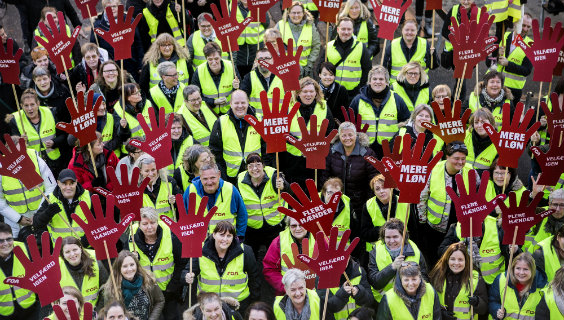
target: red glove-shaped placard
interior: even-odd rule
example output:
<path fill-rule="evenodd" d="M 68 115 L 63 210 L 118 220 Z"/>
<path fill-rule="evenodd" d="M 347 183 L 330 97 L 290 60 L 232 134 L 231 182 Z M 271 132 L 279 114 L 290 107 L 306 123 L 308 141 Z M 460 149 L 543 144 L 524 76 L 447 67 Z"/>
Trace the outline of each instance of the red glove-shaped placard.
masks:
<path fill-rule="evenodd" d="M 319 13 L 319 20 L 329 23 L 335 23 L 343 0 L 313 0 L 313 3 L 317 6 Z"/>
<path fill-rule="evenodd" d="M 4 46 L 0 44 L 0 73 L 2 77 L 2 83 L 20 85 L 20 81 L 19 77 L 20 71 L 19 61 L 23 53 L 23 49 L 19 48 L 14 54 L 13 49 L 13 39 L 8 38 L 6 42 L 6 50 L 4 50 Z M 0 41 L 2 40 L 0 36 Z"/>
<path fill-rule="evenodd" d="M 84 92 L 80 90 L 77 94 L 77 99 L 78 105 L 76 106 L 72 98 L 67 98 L 65 102 L 68 110 L 71 116 L 72 122 L 68 123 L 60 122 L 56 124 L 56 128 L 66 132 L 74 136 L 79 140 L 80 146 L 85 146 L 97 139 L 96 131 L 97 125 L 97 113 L 100 106 L 103 101 L 103 99 L 100 95 L 94 105 L 93 100 L 94 91 L 90 90 L 88 93 L 86 105 L 84 101 Z"/>
<path fill-rule="evenodd" d="M 182 258 L 197 258 L 202 256 L 202 245 L 207 236 L 208 226 L 211 219 L 217 210 L 216 205 L 204 216 L 208 201 L 208 196 L 203 196 L 196 213 L 196 207 L 197 197 L 195 193 L 190 193 L 189 198 L 189 209 L 187 214 L 185 208 L 182 194 L 176 194 L 176 202 L 178 209 L 179 221 L 175 222 L 167 216 L 163 215 L 159 217 L 170 229 L 182 243 Z"/>
<path fill-rule="evenodd" d="M 6 145 L 0 142 L 0 175 L 7 176 L 17 179 L 29 190 L 43 183 L 43 179 L 36 170 L 33 162 L 30 158 L 26 150 L 25 140 L 22 138 L 19 139 L 19 147 L 16 146 L 9 135 L 5 133 L 4 138 Z"/>
<path fill-rule="evenodd" d="M 386 166 L 397 185 L 400 192 L 398 201 L 404 203 L 420 203 L 420 195 L 426 184 L 433 167 L 439 162 L 443 154 L 441 150 L 428 162 L 432 155 L 436 143 L 436 139 L 431 139 L 423 152 L 425 141 L 425 133 L 420 133 L 412 151 L 411 148 L 411 136 L 407 134 L 403 136 L 403 141 L 402 162 L 399 167 L 391 158 L 384 157 L 382 161 Z"/>
<path fill-rule="evenodd" d="M 531 150 L 540 167 L 542 172 L 537 183 L 539 185 L 555 186 L 558 182 L 560 177 L 564 171 L 564 142 L 560 144 L 561 137 L 564 133 L 564 129 L 558 129 L 554 131 L 555 135 L 550 140 L 550 146 L 548 152 L 543 153 L 538 146 L 531 147 Z"/>
<path fill-rule="evenodd" d="M 461 117 L 461 101 L 456 99 L 454 106 L 454 110 L 451 110 L 451 104 L 450 99 L 446 98 L 444 100 L 444 115 L 438 103 L 434 101 L 431 104 L 438 123 L 437 125 L 427 122 L 423 122 L 422 125 L 444 141 L 445 145 L 454 141 L 464 141 L 465 138 L 466 124 L 472 113 L 470 109 L 467 109 Z"/>
<path fill-rule="evenodd" d="M 425 1 L 426 5 L 425 10 L 442 10 L 442 0 L 427 0 Z"/>
<path fill-rule="evenodd" d="M 275 50 L 273 45 L 268 41 L 266 45 L 273 58 L 273 64 L 269 64 L 268 62 L 261 60 L 258 61 L 261 65 L 280 78 L 283 84 L 283 88 L 288 92 L 300 89 L 299 82 L 300 70 L 300 66 L 299 62 L 303 48 L 303 46 L 299 46 L 295 54 L 294 55 L 293 43 L 293 39 L 289 37 L 288 42 L 287 51 L 281 38 L 277 38 L 278 52 Z"/>
<path fill-rule="evenodd" d="M 92 17 L 96 17 L 97 15 L 96 5 L 98 4 L 99 0 L 75 0 L 75 3 L 77 7 L 80 11 L 83 19 L 88 19 Z"/>
<path fill-rule="evenodd" d="M 348 113 L 345 107 L 341 105 L 341 110 L 345 120 L 354 124 L 355 124 L 356 131 L 364 133 L 368 132 L 369 124 L 362 124 L 362 115 L 358 114 L 359 115 L 355 116 L 354 110 L 351 108 L 348 109 Z"/>
<path fill-rule="evenodd" d="M 278 207 L 278 211 L 293 218 L 308 231 L 315 235 L 318 231 L 326 232 L 330 230 L 336 210 L 342 194 L 341 192 L 335 192 L 327 204 L 320 199 L 315 183 L 312 179 L 307 179 L 306 184 L 310 197 L 308 197 L 299 185 L 295 182 L 291 184 L 291 188 L 296 198 L 284 191 L 281 196 L 288 204 L 293 209 L 289 209 L 282 206 Z M 321 225 L 322 230 L 319 229 Z"/>
<path fill-rule="evenodd" d="M 247 3 L 249 11 L 252 17 L 252 21 L 257 21 L 262 23 L 266 23 L 266 14 L 268 10 L 278 2 L 277 0 L 248 0 Z"/>
<path fill-rule="evenodd" d="M 539 26 L 539 22 L 536 18 L 532 20 L 533 37 L 534 41 L 529 46 L 525 44 L 523 40 L 518 40 L 517 45 L 522 48 L 526 55 L 534 66 L 533 74 L 533 80 L 541 82 L 551 82 L 552 80 L 553 71 L 556 65 L 560 51 L 564 44 L 564 36 L 562 33 L 562 22 L 557 22 L 553 30 L 551 23 L 551 19 L 547 16 L 544 21 L 543 34 L 542 38 L 540 37 Z"/>
<path fill-rule="evenodd" d="M 517 204 L 516 192 L 509 192 L 509 206 L 508 208 L 502 200 L 497 203 L 502 212 L 502 226 L 504 233 L 502 244 L 511 244 L 516 230 L 517 232 L 515 244 L 518 245 L 524 245 L 525 235 L 530 229 L 533 226 L 546 217 L 554 213 L 555 209 L 550 209 L 539 214 L 536 214 L 536 207 L 543 197 L 544 193 L 539 192 L 529 204 L 529 199 L 530 191 L 527 190 L 523 192 L 520 203 Z M 514 229 L 518 226 L 518 230 Z"/>
<path fill-rule="evenodd" d="M 554 130 L 559 129 L 564 129 L 564 105 L 560 104 L 557 93 L 553 92 L 550 97 L 551 100 L 552 110 L 549 109 L 547 105 L 544 101 L 541 102 L 541 106 L 547 118 L 547 131 L 552 137 Z"/>
<path fill-rule="evenodd" d="M 564 47 L 562 47 L 559 52 L 559 53 L 556 65 L 554 69 L 553 70 L 553 76 L 558 77 L 556 76 L 560 76 L 563 74 L 564 66 Z"/>
<path fill-rule="evenodd" d="M 156 117 L 152 106 L 148 111 L 150 126 L 146 121 L 142 114 L 137 114 L 137 119 L 145 134 L 146 139 L 143 142 L 136 139 L 133 139 L 128 143 L 138 148 L 150 155 L 155 159 L 157 170 L 164 168 L 173 163 L 172 156 L 170 151 L 172 147 L 172 139 L 170 133 L 174 115 L 172 113 L 168 115 L 168 121 L 165 122 L 165 108 L 159 108 L 159 121 L 157 126 Z"/>
<path fill-rule="evenodd" d="M 370 0 L 371 3 L 374 10 L 374 14 L 377 19 L 379 27 L 378 38 L 383 38 L 392 41 L 394 38 L 394 33 L 397 28 L 404 13 L 411 4 L 413 0 L 407 0 L 402 6 L 402 0 L 383 0 L 380 5 L 379 0 Z"/>
<path fill-rule="evenodd" d="M 15 255 L 26 271 L 24 277 L 8 277 L 4 279 L 4 283 L 26 289 L 34 292 L 38 295 L 41 305 L 45 306 L 63 297 L 63 292 L 60 284 L 61 278 L 61 271 L 59 265 L 59 256 L 62 245 L 62 238 L 58 237 L 55 241 L 55 243 L 52 255 L 50 251 L 51 246 L 49 232 L 43 232 L 41 239 L 42 254 L 39 253 L 36 239 L 33 235 L 29 235 L 26 239 L 31 258 L 27 257 L 21 248 L 16 246 L 13 251 Z"/>
<path fill-rule="evenodd" d="M 237 41 L 240 35 L 252 20 L 252 16 L 248 16 L 242 23 L 237 22 L 236 13 L 237 15 L 237 1 L 231 1 L 231 10 L 227 11 L 227 0 L 220 0 L 221 9 L 224 16 L 220 14 L 215 3 L 210 4 L 215 19 L 209 15 L 205 15 L 205 17 L 215 30 L 217 38 L 221 41 L 222 52 L 231 52 L 238 51 L 239 47 Z"/>
<path fill-rule="evenodd" d="M 375 167 L 385 177 L 384 188 L 397 188 L 397 184 L 387 168 L 382 162 L 374 157 L 370 156 L 366 156 L 363 158 Z M 390 151 L 389 140 L 383 140 L 382 145 L 383 153 L 384 157 L 387 157 L 393 160 L 396 164 L 396 165 L 400 166 L 402 161 L 402 153 L 400 152 L 401 144 L 399 138 L 393 147 L 393 151 Z"/>
<path fill-rule="evenodd" d="M 463 78 L 468 79 L 472 77 L 473 69 L 479 62 L 485 60 L 487 56 L 497 49 L 498 44 L 496 44 L 497 38 L 494 36 L 489 36 L 489 30 L 495 18 L 495 15 L 489 15 L 485 6 L 481 8 L 480 19 L 477 19 L 478 12 L 476 6 L 472 6 L 471 21 L 468 20 L 466 8 L 460 6 L 461 23 L 459 25 L 455 17 L 451 17 L 451 22 L 452 32 L 448 37 L 453 46 L 454 58 L 454 78 Z M 467 71 L 463 74 L 465 63 Z"/>
<path fill-rule="evenodd" d="M 72 33 L 70 37 L 67 35 L 65 19 L 62 12 L 58 10 L 57 15 L 59 26 L 56 25 L 52 15 L 47 15 L 47 21 L 52 31 L 48 29 L 44 22 L 39 22 L 39 28 L 47 40 L 47 42 L 39 36 L 35 36 L 36 41 L 41 45 L 46 48 L 52 61 L 56 67 L 57 73 L 62 73 L 72 67 L 70 55 L 75 42 L 82 26 L 77 26 Z"/>
<path fill-rule="evenodd" d="M 78 307 L 74 300 L 69 300 L 65 303 L 67 303 L 67 308 L 69 312 L 70 318 L 68 318 L 60 305 L 54 305 L 53 308 L 57 320 L 93 320 L 93 307 L 91 303 L 87 302 L 84 305 L 82 312 L 82 318 L 80 317 Z M 51 320 L 48 318 L 44 318 L 44 320 Z"/>
<path fill-rule="evenodd" d="M 338 227 L 332 227 L 329 238 L 327 243 L 325 236 L 322 232 L 316 233 L 316 244 L 319 252 L 318 257 L 314 259 L 305 254 L 298 255 L 299 259 L 318 275 L 319 279 L 317 289 L 327 289 L 340 287 L 340 275 L 344 273 L 350 257 L 351 253 L 359 242 L 359 238 L 354 238 L 347 248 L 347 242 L 350 236 L 351 230 L 346 230 L 343 235 L 340 242 L 338 244 Z"/>
<path fill-rule="evenodd" d="M 103 260 L 117 257 L 118 255 L 116 244 L 122 234 L 130 223 L 134 218 L 134 214 L 129 214 L 125 216 L 119 224 L 114 221 L 114 209 L 115 197 L 111 194 L 106 197 L 106 211 L 104 215 L 98 195 L 92 195 L 92 203 L 96 217 L 94 217 L 87 203 L 83 201 L 80 202 L 80 206 L 86 219 L 86 223 L 79 216 L 74 213 L 70 216 L 83 230 L 90 245 L 94 248 L 96 256 L 98 260 Z M 106 251 L 104 243 L 106 243 L 109 257 L 106 255 Z"/>
<path fill-rule="evenodd" d="M 282 152 L 286 151 L 286 141 L 285 136 L 289 131 L 291 123 L 299 108 L 300 103 L 296 102 L 290 111 L 289 106 L 291 99 L 291 92 L 287 91 L 284 97 L 282 106 L 279 110 L 280 88 L 273 88 L 272 109 L 269 105 L 267 91 L 260 92 L 261 103 L 263 112 L 263 117 L 262 121 L 258 121 L 254 115 L 245 115 L 244 119 L 258 132 L 266 143 L 267 147 L 267 153 Z"/>
<path fill-rule="evenodd" d="M 106 13 L 108 17 L 109 25 L 109 32 L 96 27 L 95 32 L 113 47 L 114 51 L 114 60 L 121 60 L 130 59 L 132 56 L 131 50 L 134 39 L 136 27 L 142 16 L 140 12 L 132 22 L 134 8 L 130 6 L 124 19 L 124 9 L 123 5 L 119 5 L 118 7 L 117 20 L 114 16 L 111 8 L 106 6 Z"/>
<path fill-rule="evenodd" d="M 523 112 L 524 104 L 520 101 L 516 107 L 513 119 L 510 116 L 510 107 L 509 103 L 505 103 L 503 107 L 502 126 L 500 132 L 497 132 L 491 124 L 485 123 L 483 126 L 497 150 L 499 156 L 498 165 L 504 167 L 517 168 L 519 159 L 525 148 L 530 137 L 540 126 L 540 122 L 535 122 L 527 131 L 527 127 L 535 113 L 534 109 L 529 109 L 520 123 L 520 116 Z"/>
<path fill-rule="evenodd" d="M 123 219 L 130 213 L 134 214 L 133 221 L 140 221 L 140 210 L 143 206 L 143 198 L 144 192 L 150 180 L 147 176 L 139 185 L 139 182 L 140 169 L 137 167 L 133 168 L 131 175 L 131 181 L 129 181 L 129 176 L 127 166 L 126 164 L 121 164 L 120 167 L 122 181 L 120 182 L 115 173 L 115 169 L 109 165 L 106 169 L 109 181 L 115 181 L 112 192 L 100 187 L 95 187 L 94 190 L 107 198 L 109 195 L 113 195 L 117 201 L 116 205 L 120 211 L 120 218 Z"/>
<path fill-rule="evenodd" d="M 292 258 L 288 257 L 285 253 L 281 256 L 289 270 L 290 269 L 295 268 L 303 271 L 306 277 L 306 287 L 312 291 L 315 287 L 316 273 L 310 269 L 307 265 L 302 262 L 298 257 L 300 255 L 297 243 L 292 242 L 291 246 L 292 252 Z M 306 238 L 302 239 L 302 252 L 309 253 L 309 240 L 306 236 Z M 318 255 L 318 251 L 317 246 L 314 245 L 314 249 L 312 258 L 316 259 Z"/>
<path fill-rule="evenodd" d="M 455 177 L 460 197 L 451 186 L 447 186 L 446 190 L 453 203 L 455 206 L 457 218 L 461 225 L 461 237 L 478 237 L 482 236 L 482 224 L 484 220 L 495 207 L 497 201 L 503 201 L 506 195 L 497 195 L 492 201 L 488 202 L 485 196 L 488 181 L 490 174 L 489 170 L 483 171 L 481 178 L 482 182 L 476 192 L 476 170 L 470 170 L 468 177 L 469 181 L 468 186 L 465 185 L 464 180 L 461 174 L 457 174 Z M 472 226 L 472 235 L 471 232 L 471 224 Z"/>
<path fill-rule="evenodd" d="M 324 136 L 327 130 L 329 119 L 323 119 L 318 133 L 317 130 L 317 115 L 311 115 L 310 119 L 310 123 L 311 132 L 308 131 L 303 117 L 298 118 L 298 122 L 302 136 L 302 139 L 298 140 L 293 136 L 289 134 L 285 135 L 287 141 L 302 152 L 306 158 L 306 167 L 310 169 L 325 169 L 326 166 L 325 159 L 329 152 L 331 142 L 337 134 L 337 130 L 335 129 L 331 131 L 327 137 Z"/>

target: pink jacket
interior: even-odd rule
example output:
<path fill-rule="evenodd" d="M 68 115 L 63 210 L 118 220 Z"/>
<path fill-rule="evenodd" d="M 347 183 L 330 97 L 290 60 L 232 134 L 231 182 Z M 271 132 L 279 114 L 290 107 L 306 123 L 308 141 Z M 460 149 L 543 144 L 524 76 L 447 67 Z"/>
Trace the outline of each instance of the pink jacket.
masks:
<path fill-rule="evenodd" d="M 281 296 L 285 294 L 284 287 L 282 283 L 282 276 L 281 272 L 282 268 L 281 262 L 281 258 L 280 235 L 274 239 L 269 247 L 267 252 L 263 260 L 263 274 L 266 280 L 275 290 L 277 296 Z"/>

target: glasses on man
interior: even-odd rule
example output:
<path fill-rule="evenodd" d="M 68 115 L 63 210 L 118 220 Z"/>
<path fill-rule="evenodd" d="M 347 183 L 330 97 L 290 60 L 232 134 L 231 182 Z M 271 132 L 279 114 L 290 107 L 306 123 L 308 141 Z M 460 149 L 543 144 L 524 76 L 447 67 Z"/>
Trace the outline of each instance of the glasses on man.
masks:
<path fill-rule="evenodd" d="M 175 74 L 166 74 L 163 76 L 172 77 L 178 77 L 178 73 L 173 73 Z"/>
<path fill-rule="evenodd" d="M 10 243 L 14 241 L 14 238 L 12 237 L 8 237 L 10 238 L 0 239 L 0 244 L 6 243 Z"/>
<path fill-rule="evenodd" d="M 552 202 L 549 204 L 550 208 L 556 209 L 556 210 L 560 208 L 564 208 L 564 203 L 558 202 Z"/>

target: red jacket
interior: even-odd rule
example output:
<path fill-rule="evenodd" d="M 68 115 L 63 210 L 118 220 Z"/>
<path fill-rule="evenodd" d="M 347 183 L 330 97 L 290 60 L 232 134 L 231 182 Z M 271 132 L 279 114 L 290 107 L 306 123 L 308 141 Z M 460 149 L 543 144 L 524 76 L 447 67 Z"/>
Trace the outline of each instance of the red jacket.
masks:
<path fill-rule="evenodd" d="M 87 190 L 94 193 L 92 182 L 95 178 L 95 175 L 93 171 L 91 171 L 85 163 L 82 154 L 76 152 L 76 147 L 73 151 L 73 157 L 70 162 L 68 168 L 74 171 L 77 177 L 78 182 Z M 104 148 L 103 150 L 106 160 L 105 169 L 109 166 L 115 169 L 119 161 L 117 157 L 114 152 L 108 149 Z M 104 175 L 106 178 L 106 184 L 101 186 L 102 187 L 110 191 L 114 190 L 113 189 L 113 185 L 114 181 L 110 180 L 106 172 L 102 172 L 98 171 L 98 175 Z"/>
<path fill-rule="evenodd" d="M 269 247 L 267 252 L 263 260 L 263 274 L 266 280 L 275 290 L 277 296 L 279 295 L 281 296 L 285 294 L 284 287 L 282 283 L 281 264 L 281 258 L 280 235 L 274 239 Z"/>

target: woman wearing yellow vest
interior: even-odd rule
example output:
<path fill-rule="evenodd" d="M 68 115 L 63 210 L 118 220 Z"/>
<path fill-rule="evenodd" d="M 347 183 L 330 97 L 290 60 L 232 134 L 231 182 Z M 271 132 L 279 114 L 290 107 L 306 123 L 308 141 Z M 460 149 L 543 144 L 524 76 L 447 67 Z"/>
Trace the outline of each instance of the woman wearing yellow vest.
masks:
<path fill-rule="evenodd" d="M 76 287 L 72 286 L 64 286 L 62 289 L 64 296 L 57 300 L 51 303 L 52 306 L 58 305 L 64 313 L 65 318 L 60 318 L 54 313 L 44 319 L 57 320 L 62 320 L 71 319 L 71 312 L 69 311 L 69 307 L 68 302 L 72 300 L 75 304 L 76 311 L 78 311 L 79 317 L 83 318 L 83 313 L 84 305 L 86 301 L 81 293 Z"/>
<path fill-rule="evenodd" d="M 367 6 L 362 2 L 358 0 L 351 1 L 347 1 L 341 8 L 341 10 L 337 17 L 337 21 L 344 17 L 349 17 L 354 21 L 353 32 L 357 40 L 365 44 L 367 48 L 369 56 L 372 57 L 376 56 L 380 50 L 379 39 L 377 36 L 378 32 L 378 28 L 373 25 L 371 14 Z M 332 34 L 332 38 L 336 38 L 336 28 Z"/>
<path fill-rule="evenodd" d="M 442 320 L 467 319 L 471 319 L 470 314 L 470 308 L 473 307 L 473 319 L 477 319 L 488 315 L 488 295 L 486 285 L 483 279 L 479 274 L 470 264 L 470 258 L 468 254 L 466 245 L 460 242 L 450 245 L 433 269 L 429 274 L 431 283 L 438 294 L 442 307 Z M 472 288 L 473 295 L 470 294 L 472 284 Z M 469 278 L 472 277 L 472 283 Z"/>
<path fill-rule="evenodd" d="M 274 302 L 273 308 L 276 320 L 297 319 L 304 319 L 317 320 L 322 318 L 322 305 L 319 297 L 316 291 L 307 289 L 306 287 L 305 276 L 304 272 L 298 269 L 289 269 L 282 279 L 286 295 L 277 297 Z"/>
<path fill-rule="evenodd" d="M 165 61 L 158 64 L 157 68 L 157 72 L 161 78 L 157 85 L 153 87 L 149 90 L 149 99 L 153 105 L 159 109 L 164 107 L 166 114 L 177 112 L 184 103 L 183 92 L 184 85 L 179 81 L 180 71 L 174 63 L 170 61 Z"/>
<path fill-rule="evenodd" d="M 215 163 L 215 157 L 208 148 L 198 144 L 196 144 L 186 149 L 182 157 L 182 166 L 175 169 L 173 176 L 180 190 L 187 190 L 191 183 L 192 179 L 200 176 L 199 169 L 205 164 Z"/>
<path fill-rule="evenodd" d="M 127 126 L 127 122 L 125 119 L 121 119 L 115 112 L 112 113 L 107 111 L 107 107 L 105 97 L 98 93 L 94 93 L 93 97 L 93 101 L 97 101 L 100 96 L 102 98 L 102 102 L 98 110 L 97 117 L 97 131 L 102 134 L 102 141 L 105 148 L 106 148 L 115 152 L 117 156 L 121 155 L 121 150 L 123 143 L 128 139 L 118 133 L 120 130 Z"/>
<path fill-rule="evenodd" d="M 354 212 L 352 209 L 351 201 L 349 197 L 343 194 L 340 199 L 335 213 L 333 219 L 332 226 L 339 228 L 338 237 L 339 242 L 345 231 L 351 229 L 351 221 L 354 216 Z M 328 203 L 332 197 L 336 192 L 342 192 L 344 188 L 343 181 L 339 178 L 331 178 L 324 182 L 320 194 L 321 199 L 324 203 Z"/>
<path fill-rule="evenodd" d="M 541 299 L 536 309 L 535 316 L 539 319 L 546 319 L 555 320 L 564 318 L 564 311 L 563 307 L 564 305 L 563 301 L 564 297 L 564 268 L 561 268 L 556 271 L 554 279 L 551 282 L 544 290 L 544 294 Z"/>
<path fill-rule="evenodd" d="M 471 165 L 481 175 L 482 172 L 489 169 L 497 155 L 497 151 L 490 138 L 483 126 L 486 123 L 493 125 L 495 125 L 495 120 L 490 110 L 485 108 L 476 109 L 469 120 L 469 128 L 466 132 L 464 143 L 468 149 L 468 154 L 466 158 L 467 163 Z"/>
<path fill-rule="evenodd" d="M 426 146 L 432 139 L 436 139 L 437 141 L 433 154 L 438 153 L 444 146 L 443 140 L 437 137 L 429 130 L 422 125 L 423 122 L 433 122 L 433 110 L 426 104 L 419 104 L 414 109 L 408 121 L 398 124 L 399 130 L 397 134 L 392 138 L 392 142 L 390 145 L 390 149 L 396 143 L 400 143 L 400 153 L 403 148 L 403 135 L 409 134 L 412 139 L 410 148 L 413 148 L 420 133 L 424 133 Z"/>
<path fill-rule="evenodd" d="M 245 310 L 252 302 L 258 300 L 261 291 L 259 279 L 260 275 L 256 260 L 252 250 L 249 246 L 239 243 L 236 237 L 235 226 L 227 221 L 220 221 L 215 227 L 212 234 L 205 240 L 202 251 L 202 257 L 192 259 L 192 272 L 190 272 L 190 262 L 185 268 L 180 277 L 190 284 L 197 282 L 198 292 L 215 292 L 221 297 L 232 297 L 239 301 L 241 310 Z"/>
<path fill-rule="evenodd" d="M 409 260 L 398 265 L 398 270 L 393 287 L 386 292 L 379 305 L 376 318 L 380 320 L 396 320 L 405 319 L 408 314 L 414 319 L 441 319 L 441 308 L 438 296 L 432 285 L 424 280 L 419 265 L 415 262 Z"/>
<path fill-rule="evenodd" d="M 486 195 L 486 199 L 490 201 L 505 190 L 504 194 L 508 196 L 510 192 L 515 192 L 517 196 L 518 204 L 524 191 L 527 190 L 519 178 L 515 168 L 508 168 L 498 165 L 498 159 L 495 159 L 492 164 L 489 170 L 490 172 L 490 176 L 489 181 L 485 181 L 481 183 L 487 183 Z M 505 204 L 509 206 L 509 198 L 506 197 Z M 496 211 L 499 215 L 501 212 L 498 206 L 496 206 Z"/>
<path fill-rule="evenodd" d="M 543 295 L 543 289 L 547 284 L 547 279 L 545 273 L 541 269 L 537 269 L 533 257 L 527 252 L 523 252 L 515 257 L 511 265 L 506 272 L 499 275 L 497 277 L 489 289 L 489 314 L 494 319 L 540 319 L 535 316 L 535 310 Z M 501 309 L 502 300 L 507 275 L 509 279 L 506 295 L 504 309 Z"/>
<path fill-rule="evenodd" d="M 192 135 L 182 116 L 178 113 L 174 113 L 173 122 L 171 129 L 171 133 L 172 145 L 171 152 L 173 163 L 166 168 L 169 176 L 173 176 L 175 169 L 180 168 L 183 162 L 182 158 L 186 150 L 195 143 Z"/>
<path fill-rule="evenodd" d="M 191 134 L 196 142 L 203 146 L 208 147 L 212 128 L 218 117 L 208 106 L 206 103 L 202 103 L 202 96 L 199 89 L 196 85 L 190 84 L 183 89 L 184 104 L 180 108 L 178 111 L 184 118 L 185 123 L 191 132 Z"/>
<path fill-rule="evenodd" d="M 431 94 L 429 87 L 429 79 L 427 74 L 423 67 L 419 63 L 418 61 L 412 61 L 402 66 L 397 76 L 397 81 L 393 83 L 392 87 L 393 91 L 399 95 L 404 101 L 410 111 L 413 111 L 416 106 L 423 104 L 430 104 Z"/>
<path fill-rule="evenodd" d="M 241 320 L 243 319 L 237 309 L 239 304 L 235 298 L 225 297 L 220 298 L 215 292 L 203 292 L 198 295 L 198 303 L 194 305 L 183 313 L 184 320 Z M 268 320 L 275 320 L 273 319 L 265 319 Z"/>
<path fill-rule="evenodd" d="M 534 251 L 533 255 L 537 268 L 545 271 L 547 277 L 547 281 L 551 281 L 554 279 L 556 271 L 562 267 L 562 262 L 564 259 L 564 226 L 554 235 L 552 235 L 538 243 L 538 249 Z"/>

